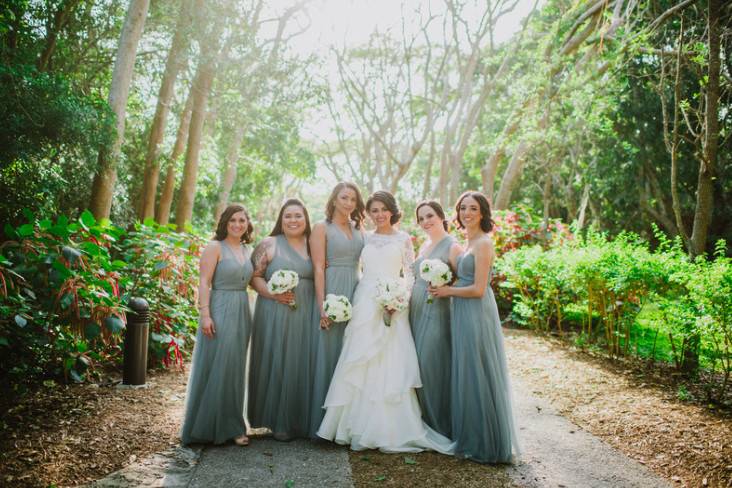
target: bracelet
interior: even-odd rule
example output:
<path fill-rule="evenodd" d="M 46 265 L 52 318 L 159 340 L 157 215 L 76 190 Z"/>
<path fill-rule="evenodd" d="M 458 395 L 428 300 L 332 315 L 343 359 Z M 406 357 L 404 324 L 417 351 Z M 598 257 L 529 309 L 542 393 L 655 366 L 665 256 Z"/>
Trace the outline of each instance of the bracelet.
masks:
<path fill-rule="evenodd" d="M 210 308 L 208 305 L 204 305 L 206 306 L 202 306 L 198 307 L 198 309 L 199 311 L 204 310 Z"/>

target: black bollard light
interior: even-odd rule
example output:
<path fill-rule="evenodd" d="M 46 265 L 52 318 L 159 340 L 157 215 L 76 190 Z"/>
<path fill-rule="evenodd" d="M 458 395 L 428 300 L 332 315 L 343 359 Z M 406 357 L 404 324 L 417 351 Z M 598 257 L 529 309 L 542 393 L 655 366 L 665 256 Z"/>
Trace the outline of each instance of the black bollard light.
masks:
<path fill-rule="evenodd" d="M 148 323 L 149 315 L 149 304 L 145 299 L 139 298 L 132 298 L 128 304 L 132 312 L 128 314 L 128 318 L 124 343 L 123 372 L 123 385 L 131 385 L 136 386 L 146 384 L 146 377 L 149 327 Z"/>

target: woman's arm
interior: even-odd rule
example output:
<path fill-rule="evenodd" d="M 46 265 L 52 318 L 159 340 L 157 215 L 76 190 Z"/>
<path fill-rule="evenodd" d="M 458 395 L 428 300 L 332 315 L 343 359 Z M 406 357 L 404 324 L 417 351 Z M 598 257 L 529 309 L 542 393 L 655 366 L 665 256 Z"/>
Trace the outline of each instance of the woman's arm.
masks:
<path fill-rule="evenodd" d="M 220 243 L 217 241 L 211 241 L 204 249 L 202 253 L 199 265 L 199 284 L 198 289 L 200 321 L 203 333 L 206 337 L 213 338 L 215 334 L 215 326 L 210 315 L 210 293 L 211 283 L 220 255 Z"/>
<path fill-rule="evenodd" d="M 448 258 L 449 264 L 455 277 L 457 276 L 457 258 L 462 254 L 464 250 L 462 246 L 456 241 L 452 243 L 452 244 L 449 250 Z"/>
<path fill-rule="evenodd" d="M 294 293 L 290 291 L 280 294 L 273 294 L 269 292 L 265 276 L 267 268 L 274 254 L 274 239 L 271 237 L 266 237 L 255 249 L 251 258 L 254 269 L 251 281 L 251 285 L 260 296 L 272 299 L 283 304 L 291 304 L 294 300 Z"/>
<path fill-rule="evenodd" d="M 437 288 L 430 287 L 429 292 L 436 297 L 444 297 L 449 296 L 467 298 L 479 298 L 484 295 L 488 282 L 489 271 L 493 263 L 495 256 L 492 240 L 489 238 L 478 240 L 473 247 L 473 253 L 475 257 L 475 278 L 473 284 L 465 287 L 445 286 Z"/>
<path fill-rule="evenodd" d="M 314 282 L 316 301 L 320 315 L 320 326 L 324 329 L 328 329 L 331 321 L 324 312 L 323 307 L 325 296 L 325 274 L 326 252 L 327 240 L 325 223 L 317 223 L 313 228 L 310 238 L 310 247 L 311 259 L 313 264 Z"/>

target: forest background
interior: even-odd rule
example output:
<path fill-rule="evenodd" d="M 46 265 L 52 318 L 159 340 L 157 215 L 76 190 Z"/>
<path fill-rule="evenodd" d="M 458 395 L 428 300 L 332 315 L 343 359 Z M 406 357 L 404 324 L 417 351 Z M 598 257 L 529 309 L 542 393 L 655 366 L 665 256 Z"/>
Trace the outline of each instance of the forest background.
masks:
<path fill-rule="evenodd" d="M 432 196 L 449 208 L 461 192 L 472 187 L 488 194 L 497 212 L 498 273 L 495 282 L 505 315 L 516 324 L 571 337 L 576 344 L 596 348 L 615 358 L 633 356 L 686 373 L 711 404 L 728 405 L 732 367 L 732 194 L 730 136 L 732 125 L 732 5 L 721 0 L 552 0 L 432 1 L 399 3 L 399 15 L 357 43 L 338 40 L 313 53 L 301 45 L 333 1 L 267 2 L 260 0 L 9 0 L 0 6 L 0 220 L 3 224 L 0 269 L 0 347 L 3 386 L 17 391 L 27 378 L 85 381 L 119 359 L 129 296 L 145 296 L 152 305 L 151 364 L 181 362 L 195 334 L 196 255 L 227 201 L 240 201 L 249 208 L 259 237 L 267 233 L 285 196 L 302 196 L 317 221 L 334 182 L 353 179 L 366 194 L 382 188 L 396 193 L 407 215 L 404 227 L 417 235 L 411 214 L 418 200 Z M 342 15 L 358 15 L 360 2 L 341 2 Z"/>

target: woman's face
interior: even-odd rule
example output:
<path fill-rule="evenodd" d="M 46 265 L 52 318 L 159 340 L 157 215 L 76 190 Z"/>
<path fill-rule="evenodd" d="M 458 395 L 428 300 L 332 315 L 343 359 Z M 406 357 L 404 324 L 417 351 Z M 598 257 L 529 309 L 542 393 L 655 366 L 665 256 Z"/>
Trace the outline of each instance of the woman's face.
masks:
<path fill-rule="evenodd" d="M 306 227 L 306 221 L 304 209 L 298 205 L 290 205 L 284 208 L 282 219 L 282 224 L 284 235 L 292 237 L 298 237 L 304 234 Z"/>
<path fill-rule="evenodd" d="M 339 212 L 346 216 L 350 216 L 352 212 L 356 209 L 357 205 L 357 196 L 355 191 L 351 188 L 345 187 L 338 193 L 334 202 L 335 209 Z"/>
<path fill-rule="evenodd" d="M 473 228 L 480 225 L 480 223 L 482 216 L 479 204 L 473 197 L 468 196 L 463 199 L 460 204 L 458 213 L 460 220 L 465 228 Z"/>
<path fill-rule="evenodd" d="M 417 218 L 419 226 L 428 234 L 440 230 L 444 230 L 443 220 L 430 205 L 422 205 L 417 212 Z"/>
<path fill-rule="evenodd" d="M 387 206 L 382 202 L 377 200 L 373 200 L 368 210 L 370 217 L 377 228 L 382 228 L 387 227 L 391 225 L 392 212 L 388 210 Z"/>
<path fill-rule="evenodd" d="M 241 240 L 242 235 L 248 230 L 249 222 L 246 213 L 242 210 L 231 215 L 227 223 L 227 235 Z"/>

